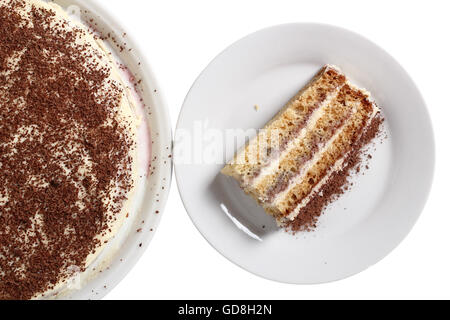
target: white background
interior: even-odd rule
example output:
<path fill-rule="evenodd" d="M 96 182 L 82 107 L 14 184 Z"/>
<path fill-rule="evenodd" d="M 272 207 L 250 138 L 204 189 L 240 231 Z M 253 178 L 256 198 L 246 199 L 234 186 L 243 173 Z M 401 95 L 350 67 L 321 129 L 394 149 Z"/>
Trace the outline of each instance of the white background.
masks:
<path fill-rule="evenodd" d="M 417 83 L 429 107 L 435 129 L 437 148 L 437 162 L 435 182 L 429 201 L 419 222 L 407 239 L 387 258 L 372 268 L 352 278 L 331 284 L 312 286 L 298 286 L 281 284 L 261 279 L 235 266 L 210 247 L 193 225 L 184 209 L 174 181 L 162 222 L 147 252 L 128 276 L 108 295 L 107 299 L 328 299 L 373 298 L 377 299 L 414 298 L 450 298 L 450 212 L 449 208 L 450 154 L 447 147 L 450 143 L 450 104 L 448 98 L 450 79 L 450 41 L 448 37 L 450 30 L 450 3 L 445 0 L 413 1 L 391 0 L 363 1 L 331 0 L 297 1 L 204 0 L 175 1 L 151 0 L 96 0 L 118 18 L 129 34 L 138 40 L 161 84 L 170 112 L 174 129 L 184 97 L 197 76 L 215 56 L 229 45 L 247 34 L 272 25 L 290 22 L 319 22 L 341 26 L 359 33 L 383 47 L 403 65 Z"/>

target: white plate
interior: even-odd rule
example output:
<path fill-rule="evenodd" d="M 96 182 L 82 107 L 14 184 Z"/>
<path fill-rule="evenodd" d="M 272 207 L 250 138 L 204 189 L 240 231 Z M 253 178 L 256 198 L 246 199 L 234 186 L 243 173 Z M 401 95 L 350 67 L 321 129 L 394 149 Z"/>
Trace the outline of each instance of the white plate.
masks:
<path fill-rule="evenodd" d="M 118 45 L 126 45 L 126 50 L 121 50 L 109 40 L 105 42 L 112 50 L 114 55 L 125 65 L 136 80 L 142 79 L 138 91 L 145 104 L 144 118 L 151 130 L 152 154 L 151 165 L 153 173 L 142 179 L 135 204 L 136 212 L 130 212 L 130 218 L 126 220 L 118 233 L 96 260 L 92 266 L 72 285 L 72 289 L 57 297 L 63 299 L 101 299 L 121 281 L 131 269 L 142 255 L 152 239 L 160 220 L 167 198 L 170 187 L 172 171 L 172 137 L 171 126 L 166 106 L 161 95 L 161 91 L 154 76 L 145 60 L 145 56 L 140 53 L 138 45 L 133 39 L 108 12 L 98 5 L 99 1 L 87 0 L 54 0 L 71 15 L 75 17 L 80 16 L 82 22 L 92 26 L 104 35 L 110 33 L 116 40 Z M 131 52 L 127 48 L 132 48 Z"/>
<path fill-rule="evenodd" d="M 211 62 L 195 82 L 185 101 L 178 124 L 175 142 L 175 170 L 179 189 L 186 208 L 196 226 L 203 235 L 217 250 L 234 263 L 255 274 L 269 279 L 287 283 L 306 284 L 322 283 L 342 279 L 360 272 L 379 261 L 394 249 L 408 234 L 417 220 L 424 206 L 431 186 L 434 168 L 434 142 L 432 128 L 425 104 L 418 90 L 406 72 L 390 55 L 373 43 L 354 33 L 333 26 L 314 24 L 289 24 L 269 28 L 250 35 L 232 45 Z M 331 206 L 321 218 L 317 231 L 310 233 L 301 233 L 294 236 L 277 229 L 271 218 L 240 190 L 237 184 L 219 174 L 224 163 L 221 155 L 215 158 L 215 146 L 220 145 L 229 151 L 222 157 L 231 160 L 235 148 L 220 143 L 220 134 L 231 128 L 238 129 L 260 128 L 325 64 L 337 64 L 356 84 L 368 89 L 383 110 L 386 120 L 385 128 L 389 139 L 377 144 L 368 172 L 356 177 L 353 189 Z M 251 231 L 257 240 L 247 235 L 242 229 Z"/>

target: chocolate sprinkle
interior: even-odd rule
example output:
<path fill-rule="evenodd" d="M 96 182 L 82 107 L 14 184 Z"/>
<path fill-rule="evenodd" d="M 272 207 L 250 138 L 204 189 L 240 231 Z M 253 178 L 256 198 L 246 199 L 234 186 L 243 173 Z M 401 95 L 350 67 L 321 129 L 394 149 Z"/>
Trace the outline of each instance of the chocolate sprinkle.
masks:
<path fill-rule="evenodd" d="M 98 63 L 101 52 L 94 52 L 90 46 L 76 41 L 89 31 L 70 25 L 67 21 L 55 19 L 55 11 L 32 6 L 29 16 L 23 16 L 19 12 L 28 6 L 25 0 L 13 0 L 0 2 L 0 299 L 30 299 L 51 289 L 68 278 L 67 270 L 75 266 L 81 271 L 85 271 L 87 257 L 98 249 L 102 244 L 98 238 L 108 233 L 110 226 L 121 212 L 127 193 L 132 186 L 130 151 L 135 147 L 129 127 L 117 119 L 118 109 L 124 93 L 122 85 L 110 79 L 111 69 Z"/>

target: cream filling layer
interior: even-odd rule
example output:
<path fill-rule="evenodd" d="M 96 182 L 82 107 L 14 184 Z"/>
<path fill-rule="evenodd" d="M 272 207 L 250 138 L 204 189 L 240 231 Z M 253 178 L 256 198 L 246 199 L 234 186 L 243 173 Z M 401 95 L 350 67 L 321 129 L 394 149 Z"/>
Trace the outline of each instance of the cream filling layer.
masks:
<path fill-rule="evenodd" d="M 302 208 L 306 207 L 316 193 L 319 192 L 324 185 L 331 177 L 334 173 L 342 170 L 345 158 L 349 153 L 346 153 L 343 157 L 338 160 L 329 171 L 325 177 L 314 187 L 310 193 L 295 209 L 291 214 L 286 217 L 279 219 L 279 222 L 292 221 L 299 215 Z M 379 108 L 374 105 L 374 110 L 370 117 L 368 122 L 363 132 L 370 126 L 376 115 L 379 111 Z"/>
<path fill-rule="evenodd" d="M 278 169 L 279 165 L 292 150 L 306 137 L 307 133 L 311 131 L 315 126 L 318 121 L 324 114 L 324 108 L 328 106 L 334 99 L 336 99 L 343 86 L 344 85 L 340 86 L 327 97 L 313 113 L 307 123 L 306 127 L 301 130 L 299 135 L 294 139 L 289 142 L 287 147 L 278 158 L 274 159 L 270 164 L 270 165 L 262 169 L 260 174 L 253 181 L 251 185 L 253 187 L 257 187 L 263 180 L 267 176 L 271 174 Z M 266 201 L 268 199 L 258 199 L 262 201 Z"/>
<path fill-rule="evenodd" d="M 305 179 L 307 174 L 312 167 L 320 160 L 323 154 L 327 152 L 327 151 L 339 137 L 341 133 L 345 131 L 348 125 L 344 125 L 335 132 L 331 139 L 327 141 L 323 146 L 319 146 L 319 151 L 314 155 L 312 159 L 307 162 L 296 177 L 290 181 L 288 188 L 277 195 L 272 203 L 276 207 L 280 201 L 284 199 L 295 186 L 300 183 Z M 352 116 L 356 114 L 357 110 L 357 106 L 354 106 L 350 117 L 347 123 L 351 120 Z"/>

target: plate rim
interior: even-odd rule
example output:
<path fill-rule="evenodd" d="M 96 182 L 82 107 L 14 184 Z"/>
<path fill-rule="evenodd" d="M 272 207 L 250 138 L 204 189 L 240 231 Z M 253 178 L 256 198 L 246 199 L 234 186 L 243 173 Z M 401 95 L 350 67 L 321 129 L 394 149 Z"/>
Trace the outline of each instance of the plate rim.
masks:
<path fill-rule="evenodd" d="M 436 168 L 436 143 L 435 132 L 429 108 L 423 95 L 415 81 L 399 61 L 382 47 L 370 39 L 359 33 L 343 27 L 327 23 L 313 22 L 291 22 L 273 25 L 256 30 L 240 38 L 229 45 L 214 57 L 198 75 L 191 86 L 186 95 L 179 113 L 175 129 L 174 151 L 176 148 L 176 133 L 180 127 L 185 109 L 186 103 L 194 89 L 197 83 L 215 61 L 225 54 L 235 46 L 249 38 L 257 34 L 271 31 L 280 28 L 292 27 L 305 28 L 309 27 L 316 28 L 327 28 L 337 30 L 349 34 L 369 43 L 375 47 L 397 64 L 400 69 L 407 77 L 420 98 L 423 106 L 426 117 L 422 122 L 426 123 L 429 128 L 430 146 L 431 154 L 429 155 L 430 159 L 429 177 L 426 183 L 426 192 L 421 203 L 419 213 L 412 222 L 412 226 L 408 232 L 403 236 L 401 240 L 394 244 L 390 250 L 379 259 L 357 272 L 331 280 L 307 282 L 286 281 L 267 276 L 259 272 L 252 271 L 242 265 L 239 261 L 235 261 L 220 250 L 207 238 L 198 225 L 194 217 L 189 210 L 182 188 L 180 181 L 179 170 L 177 163 L 176 151 L 173 157 L 175 179 L 180 198 L 189 217 L 195 227 L 201 235 L 217 253 L 233 264 L 253 275 L 269 281 L 287 284 L 298 285 L 318 285 L 337 282 L 353 277 L 367 270 L 371 267 L 381 262 L 401 245 L 410 234 L 418 222 L 429 200 L 432 189 L 434 184 Z"/>
<path fill-rule="evenodd" d="M 161 178 L 155 186 L 165 188 L 159 192 L 158 202 L 153 201 L 151 207 L 157 206 L 159 212 L 154 219 L 153 228 L 153 232 L 142 232 L 139 236 L 128 244 L 132 247 L 127 252 L 127 259 L 118 267 L 112 272 L 97 273 L 85 283 L 82 285 L 81 289 L 56 298 L 64 300 L 93 299 L 98 300 L 102 299 L 112 291 L 132 270 L 148 249 L 151 241 L 155 235 L 159 226 L 166 207 L 172 183 L 173 173 L 173 157 L 165 159 L 166 165 L 161 164 L 157 169 Z M 127 46 L 133 49 L 134 60 L 140 60 L 139 73 L 147 78 L 146 87 L 157 90 L 156 92 L 149 93 L 154 102 L 151 107 L 158 110 L 159 117 L 161 120 L 158 132 L 159 142 L 161 146 L 157 153 L 163 155 L 164 146 L 167 145 L 169 154 L 172 154 L 173 142 L 173 133 L 172 124 L 165 96 L 160 83 L 157 79 L 155 74 L 141 46 L 132 33 L 128 33 L 128 28 L 125 28 L 117 14 L 108 9 L 99 0 L 61 0 L 76 5 L 82 2 L 81 7 L 86 8 L 95 19 L 100 19 L 110 28 L 114 30 L 126 31 L 126 38 Z M 96 281 L 99 282 L 107 282 L 107 286 L 103 290 L 91 291 L 86 288 L 88 284 Z M 119 258 L 113 253 L 111 262 L 106 263 L 108 267 L 113 261 Z M 139 250 L 130 251 L 134 245 L 139 246 Z M 147 217 L 152 213 L 143 211 L 143 216 Z M 54 3 L 59 4 L 59 0 L 53 0 Z M 150 105 L 147 102 L 146 113 Z M 152 151 L 152 159 L 156 153 Z M 130 236 L 131 229 L 127 235 Z M 146 188 L 151 187 L 147 184 Z M 165 183 L 162 182 L 164 178 Z"/>

